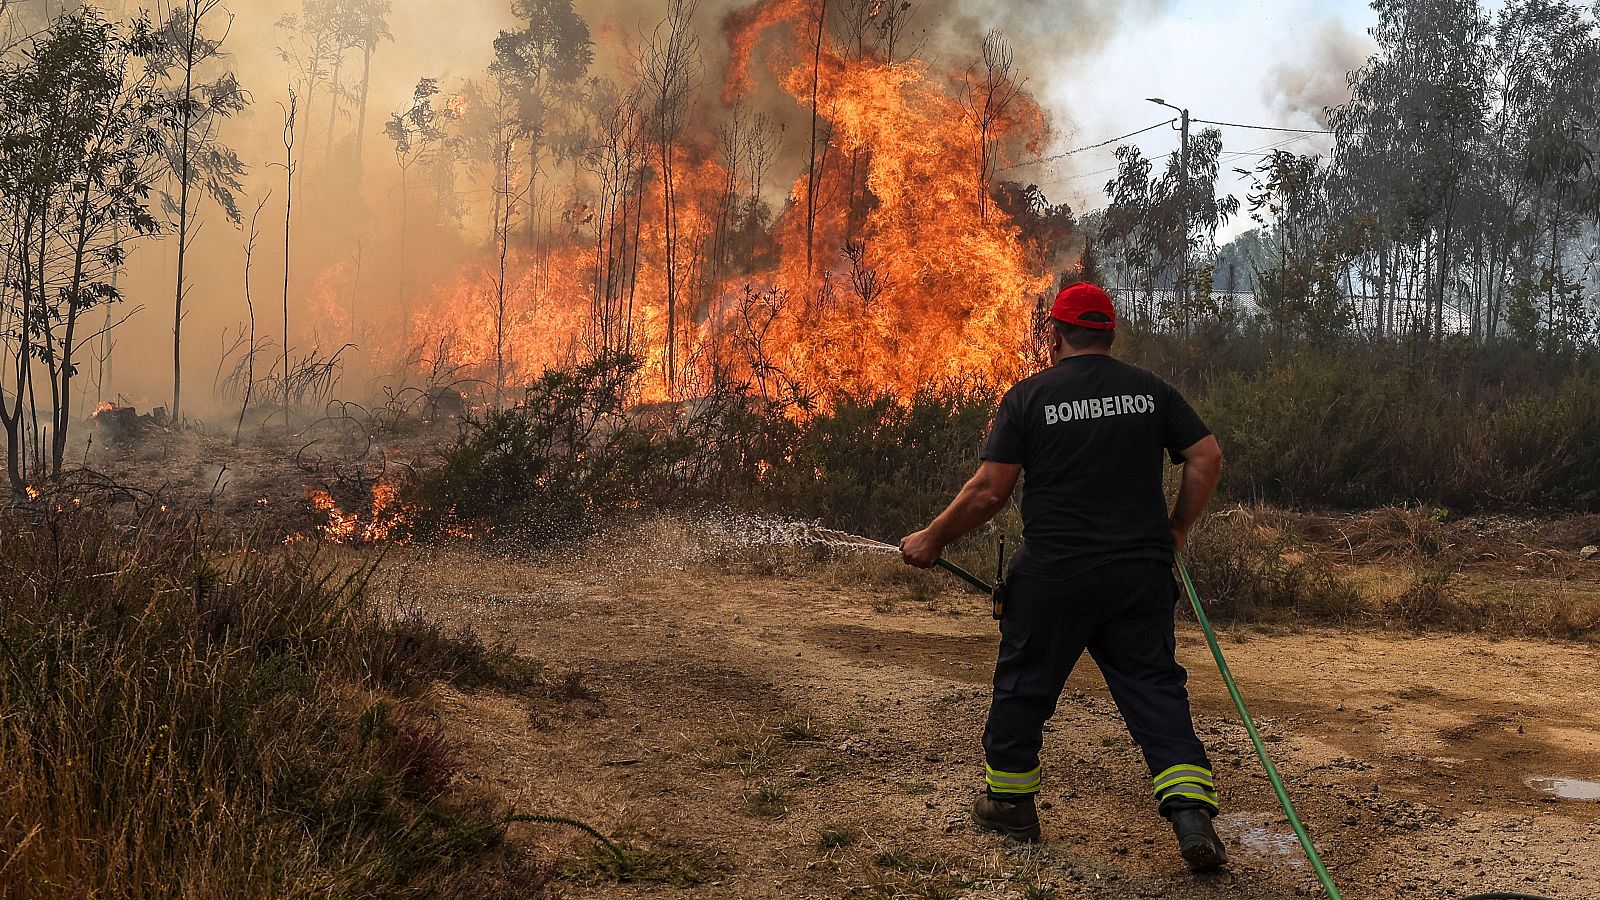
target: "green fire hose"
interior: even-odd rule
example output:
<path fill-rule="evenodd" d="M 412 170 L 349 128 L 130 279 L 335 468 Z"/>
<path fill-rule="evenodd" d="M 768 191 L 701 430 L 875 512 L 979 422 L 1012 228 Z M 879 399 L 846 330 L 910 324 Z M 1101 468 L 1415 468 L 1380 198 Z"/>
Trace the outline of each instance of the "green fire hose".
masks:
<path fill-rule="evenodd" d="M 1177 567 L 1197 618 L 1230 696 L 1242 720 L 1259 760 L 1263 766 L 1275 794 L 1297 838 L 1330 900 L 1342 900 L 1342 896 L 1325 867 L 1308 833 L 1299 818 L 1283 784 L 1275 765 L 1266 750 L 1222 652 L 1181 554 L 1176 554 Z"/>
<path fill-rule="evenodd" d="M 957 565 L 942 558 L 935 561 L 937 565 L 964 581 L 971 586 L 984 593 L 993 594 L 993 587 L 978 577 Z"/>
<path fill-rule="evenodd" d="M 1343 900 L 1342 895 L 1329 874 L 1308 832 L 1299 818 L 1276 767 L 1266 749 L 1221 649 L 1182 556 L 1178 554 L 1176 558 L 1177 568 L 1195 614 L 1231 699 L 1241 718 L 1256 754 L 1266 773 L 1275 795 L 1319 881 L 1330 900 Z M 937 564 L 977 589 L 992 593 L 993 587 L 964 569 L 941 558 Z M 1466 896 L 1460 900 L 1554 900 L 1543 896 L 1511 892 L 1493 892 Z"/>

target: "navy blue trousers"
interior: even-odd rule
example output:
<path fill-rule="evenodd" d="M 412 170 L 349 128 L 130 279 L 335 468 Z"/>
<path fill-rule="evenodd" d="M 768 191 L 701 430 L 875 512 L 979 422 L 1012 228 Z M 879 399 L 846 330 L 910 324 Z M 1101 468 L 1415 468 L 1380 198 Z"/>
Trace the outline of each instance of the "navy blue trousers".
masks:
<path fill-rule="evenodd" d="M 1141 748 L 1152 777 L 1154 797 L 1163 816 L 1187 807 L 1217 812 L 1215 783 L 1205 749 L 1195 734 L 1186 687 L 1187 673 L 1175 658 L 1174 610 L 1178 589 L 1169 567 L 1161 562 L 1140 560 L 1104 564 L 1065 581 L 1017 574 L 1008 583 L 991 708 L 983 737 L 988 791 L 999 800 L 1037 792 L 1041 780 L 1039 756 L 1044 723 L 1054 714 L 1062 690 L 1081 654 L 1087 650 L 1101 671 L 1132 737 Z"/>

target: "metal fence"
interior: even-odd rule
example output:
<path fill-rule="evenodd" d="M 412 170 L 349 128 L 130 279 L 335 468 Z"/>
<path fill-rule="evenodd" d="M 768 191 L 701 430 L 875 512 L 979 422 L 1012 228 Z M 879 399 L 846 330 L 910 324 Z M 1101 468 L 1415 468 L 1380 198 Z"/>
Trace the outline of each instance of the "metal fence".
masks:
<path fill-rule="evenodd" d="M 1147 289 L 1110 288 L 1110 292 L 1121 315 L 1159 316 L 1162 310 L 1176 309 L 1180 293 L 1170 289 Z M 1389 298 L 1389 333 L 1402 334 L 1432 329 L 1431 301 L 1421 298 Z M 1258 301 L 1256 293 L 1247 291 L 1212 291 L 1209 298 L 1217 308 L 1229 311 L 1238 320 L 1265 319 L 1266 311 Z M 1349 306 L 1353 327 L 1364 333 L 1374 332 L 1384 310 L 1379 297 L 1371 295 L 1353 295 L 1343 299 Z M 1443 330 L 1448 334 L 1469 334 L 1473 330 L 1471 313 L 1447 302 L 1443 311 Z"/>

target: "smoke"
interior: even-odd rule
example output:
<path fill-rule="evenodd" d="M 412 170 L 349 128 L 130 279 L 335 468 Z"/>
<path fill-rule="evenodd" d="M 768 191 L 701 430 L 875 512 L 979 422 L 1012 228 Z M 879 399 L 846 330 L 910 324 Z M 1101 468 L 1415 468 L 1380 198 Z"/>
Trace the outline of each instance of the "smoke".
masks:
<path fill-rule="evenodd" d="M 1360 68 L 1375 48 L 1370 38 L 1356 32 L 1339 19 L 1329 19 L 1320 24 L 1305 46 L 1305 52 L 1276 66 L 1263 86 L 1262 98 L 1272 110 L 1284 116 L 1287 122 L 1313 122 L 1319 127 L 1327 127 L 1327 110 L 1345 103 L 1349 98 L 1348 73 Z"/>
<path fill-rule="evenodd" d="M 1099 3 L 1086 0 L 1046 0 L 1022 3 L 986 3 L 967 0 L 946 0 L 919 4 L 919 20 L 927 23 L 928 48 L 947 64 L 965 57 L 975 57 L 984 33 L 991 28 L 1000 28 L 1015 49 L 1017 59 L 1032 80 L 1048 85 L 1059 76 L 1064 64 L 1093 54 L 1126 28 L 1135 27 L 1141 21 L 1156 18 L 1173 5 L 1173 0 L 1125 0 L 1121 2 Z"/>

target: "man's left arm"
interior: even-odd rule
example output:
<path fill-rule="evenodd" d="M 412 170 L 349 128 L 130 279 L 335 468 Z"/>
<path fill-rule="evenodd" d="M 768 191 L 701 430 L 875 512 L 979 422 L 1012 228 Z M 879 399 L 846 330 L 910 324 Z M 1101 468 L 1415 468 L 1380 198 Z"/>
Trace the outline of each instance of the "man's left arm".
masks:
<path fill-rule="evenodd" d="M 1023 465 L 986 460 L 964 486 L 950 505 L 926 528 L 902 539 L 900 548 L 905 563 L 921 568 L 932 567 L 948 545 L 990 520 L 1002 509 L 1014 490 Z"/>
<path fill-rule="evenodd" d="M 1219 480 L 1223 459 L 1221 448 L 1214 435 L 1208 435 L 1180 452 L 1184 462 L 1180 486 L 1170 520 L 1174 548 L 1180 552 L 1184 549 L 1190 531 L 1210 501 Z"/>

